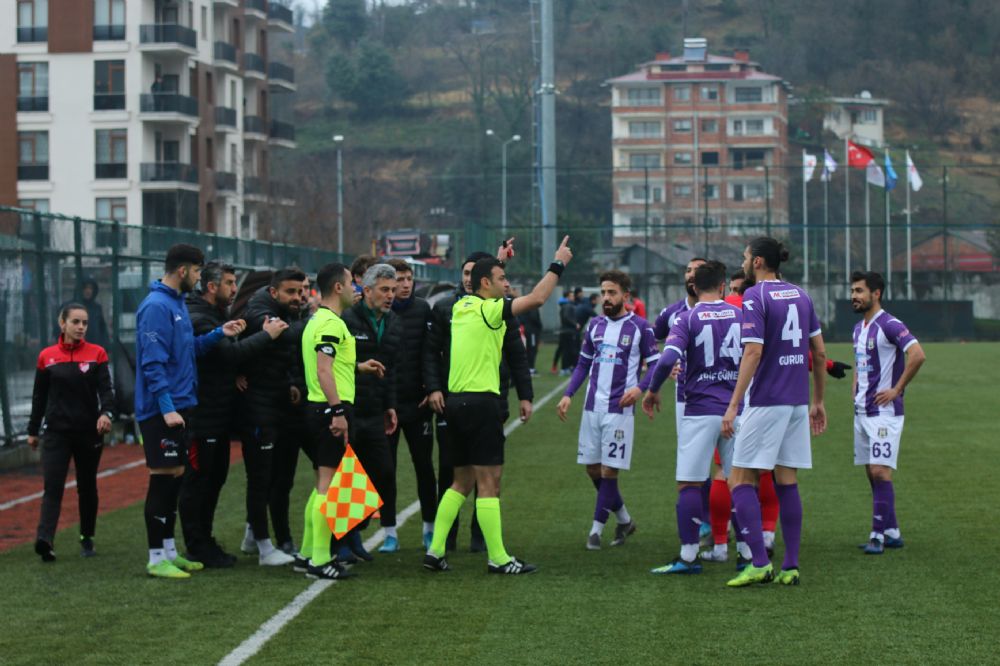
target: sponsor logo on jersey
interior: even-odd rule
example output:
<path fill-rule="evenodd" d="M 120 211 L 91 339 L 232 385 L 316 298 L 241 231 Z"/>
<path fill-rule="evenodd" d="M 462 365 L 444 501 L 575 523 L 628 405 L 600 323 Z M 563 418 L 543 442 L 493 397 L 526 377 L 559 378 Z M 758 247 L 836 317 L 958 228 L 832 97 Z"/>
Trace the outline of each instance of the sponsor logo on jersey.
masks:
<path fill-rule="evenodd" d="M 746 310 L 753 311 L 754 307 L 753 309 L 754 300 L 750 299 L 745 299 L 742 303 L 743 306 Z"/>
<path fill-rule="evenodd" d="M 736 314 L 734 310 L 725 309 L 727 310 L 709 311 L 702 311 L 698 312 L 698 319 L 702 321 L 721 320 L 731 319 L 735 318 Z"/>
<path fill-rule="evenodd" d="M 89 370 L 90 366 L 90 362 L 81 362 L 83 363 L 78 363 L 79 371 L 80 369 L 81 373 L 85 373 Z"/>
<path fill-rule="evenodd" d="M 805 356 L 801 354 L 793 354 L 789 355 L 781 355 L 778 360 L 780 366 L 801 365 L 805 363 Z"/>
<path fill-rule="evenodd" d="M 768 292 L 773 300 L 790 300 L 799 298 L 800 294 L 799 289 L 786 289 L 782 290 Z"/>

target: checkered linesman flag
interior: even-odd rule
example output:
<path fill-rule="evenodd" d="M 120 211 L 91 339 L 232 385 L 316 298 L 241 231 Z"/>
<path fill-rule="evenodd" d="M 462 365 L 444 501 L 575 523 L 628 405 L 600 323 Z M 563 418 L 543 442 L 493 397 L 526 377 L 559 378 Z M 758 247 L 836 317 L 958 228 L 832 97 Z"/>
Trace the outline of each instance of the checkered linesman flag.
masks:
<path fill-rule="evenodd" d="M 339 539 L 382 506 L 383 502 L 351 446 L 347 444 L 345 453 L 331 481 L 322 509 L 332 533 Z"/>

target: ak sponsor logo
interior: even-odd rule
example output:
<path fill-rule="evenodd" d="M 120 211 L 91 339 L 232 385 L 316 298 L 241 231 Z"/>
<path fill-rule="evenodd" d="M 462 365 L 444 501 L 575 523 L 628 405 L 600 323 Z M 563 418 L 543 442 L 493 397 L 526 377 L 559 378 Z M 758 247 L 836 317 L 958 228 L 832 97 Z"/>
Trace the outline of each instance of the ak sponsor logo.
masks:
<path fill-rule="evenodd" d="M 791 300 L 799 298 L 800 294 L 799 289 L 787 289 L 768 292 L 773 300 Z"/>
<path fill-rule="evenodd" d="M 701 321 L 721 320 L 734 319 L 737 313 L 733 310 L 725 309 L 727 310 L 711 311 L 701 311 L 697 313 L 698 319 Z"/>

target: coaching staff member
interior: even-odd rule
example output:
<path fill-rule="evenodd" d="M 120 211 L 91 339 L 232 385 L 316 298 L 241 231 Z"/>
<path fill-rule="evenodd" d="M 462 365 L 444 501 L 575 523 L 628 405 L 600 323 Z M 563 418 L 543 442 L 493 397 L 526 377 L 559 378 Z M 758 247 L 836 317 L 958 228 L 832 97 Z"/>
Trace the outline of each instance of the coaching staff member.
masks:
<path fill-rule="evenodd" d="M 478 487 L 477 514 L 488 549 L 488 572 L 511 575 L 531 573 L 536 568 L 509 555 L 503 545 L 499 497 L 505 438 L 499 402 L 499 365 L 506 320 L 527 310 L 540 308 L 552 294 L 566 265 L 572 258 L 567 236 L 563 239 L 547 272 L 530 294 L 511 300 L 503 299 L 507 284 L 503 263 L 493 258 L 477 261 L 471 275 L 474 293 L 455 303 L 452 319 L 452 352 L 446 410 L 454 451 L 455 471 L 453 485 L 444 493 L 437 511 L 432 544 L 424 559 L 424 567 L 436 571 L 446 570 L 445 545 L 447 534 L 473 485 Z"/>
<path fill-rule="evenodd" d="M 246 326 L 242 320 L 230 321 L 203 335 L 195 337 L 184 298 L 198 283 L 204 260 L 201 250 L 190 245 L 176 244 L 168 250 L 165 262 L 165 276 L 150 285 L 149 293 L 139 306 L 136 315 L 136 359 L 135 414 L 143 440 L 144 452 L 150 476 L 144 511 L 149 551 L 147 570 L 150 576 L 166 578 L 189 578 L 188 572 L 203 569 L 202 563 L 188 561 L 177 553 L 174 537 L 178 500 L 188 445 L 187 418 L 197 403 L 197 376 L 194 358 L 207 352 L 223 338 L 238 335 Z"/>
<path fill-rule="evenodd" d="M 197 360 L 198 382 L 198 405 L 193 408 L 189 434 L 191 442 L 180 494 L 179 511 L 188 557 L 210 568 L 231 567 L 237 558 L 223 551 L 213 536 L 214 515 L 221 490 L 227 478 L 230 462 L 230 440 L 233 433 L 234 404 L 236 396 L 235 381 L 241 363 L 259 354 L 288 327 L 285 322 L 277 319 L 265 322 L 261 331 L 242 338 L 226 338 Z M 201 288 L 187 296 L 187 305 L 195 335 L 205 334 L 224 324 L 237 291 L 235 267 L 214 261 L 206 264 L 201 273 Z"/>

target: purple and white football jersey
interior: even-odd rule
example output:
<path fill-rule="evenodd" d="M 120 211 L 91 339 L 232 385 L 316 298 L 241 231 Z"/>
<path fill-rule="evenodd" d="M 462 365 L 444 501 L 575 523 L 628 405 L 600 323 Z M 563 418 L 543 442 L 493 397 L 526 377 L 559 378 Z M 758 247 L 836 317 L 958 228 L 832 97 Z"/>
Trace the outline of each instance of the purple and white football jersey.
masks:
<path fill-rule="evenodd" d="M 663 309 L 657 317 L 653 326 L 653 332 L 656 340 L 664 340 L 669 334 L 670 330 L 676 322 L 678 317 L 683 313 L 689 311 L 691 307 L 688 302 L 688 298 L 686 296 L 679 301 Z M 683 355 L 680 361 L 680 371 L 676 379 L 676 402 L 684 402 L 685 366 Z"/>
<path fill-rule="evenodd" d="M 639 378 L 643 360 L 650 366 L 660 358 L 652 329 L 646 320 L 631 312 L 617 319 L 611 319 L 603 315 L 592 318 L 584 338 L 577 366 L 564 395 L 572 396 L 580 387 L 589 374 L 589 382 L 584 409 L 595 413 L 633 413 L 634 407 L 622 408 L 618 403 L 626 390 L 639 385 Z"/>
<path fill-rule="evenodd" d="M 821 334 L 821 327 L 811 299 L 801 287 L 779 280 L 767 280 L 752 286 L 743 295 L 742 343 L 759 343 L 763 345 L 762 356 L 748 392 L 749 406 L 809 405 L 809 339 Z"/>
<path fill-rule="evenodd" d="M 903 323 L 882 309 L 867 325 L 862 319 L 855 327 L 853 333 L 857 378 L 854 400 L 856 414 L 898 416 L 904 416 L 902 392 L 891 404 L 880 407 L 875 403 L 875 397 L 878 392 L 889 389 L 897 383 L 905 368 L 905 353 L 917 340 Z"/>

